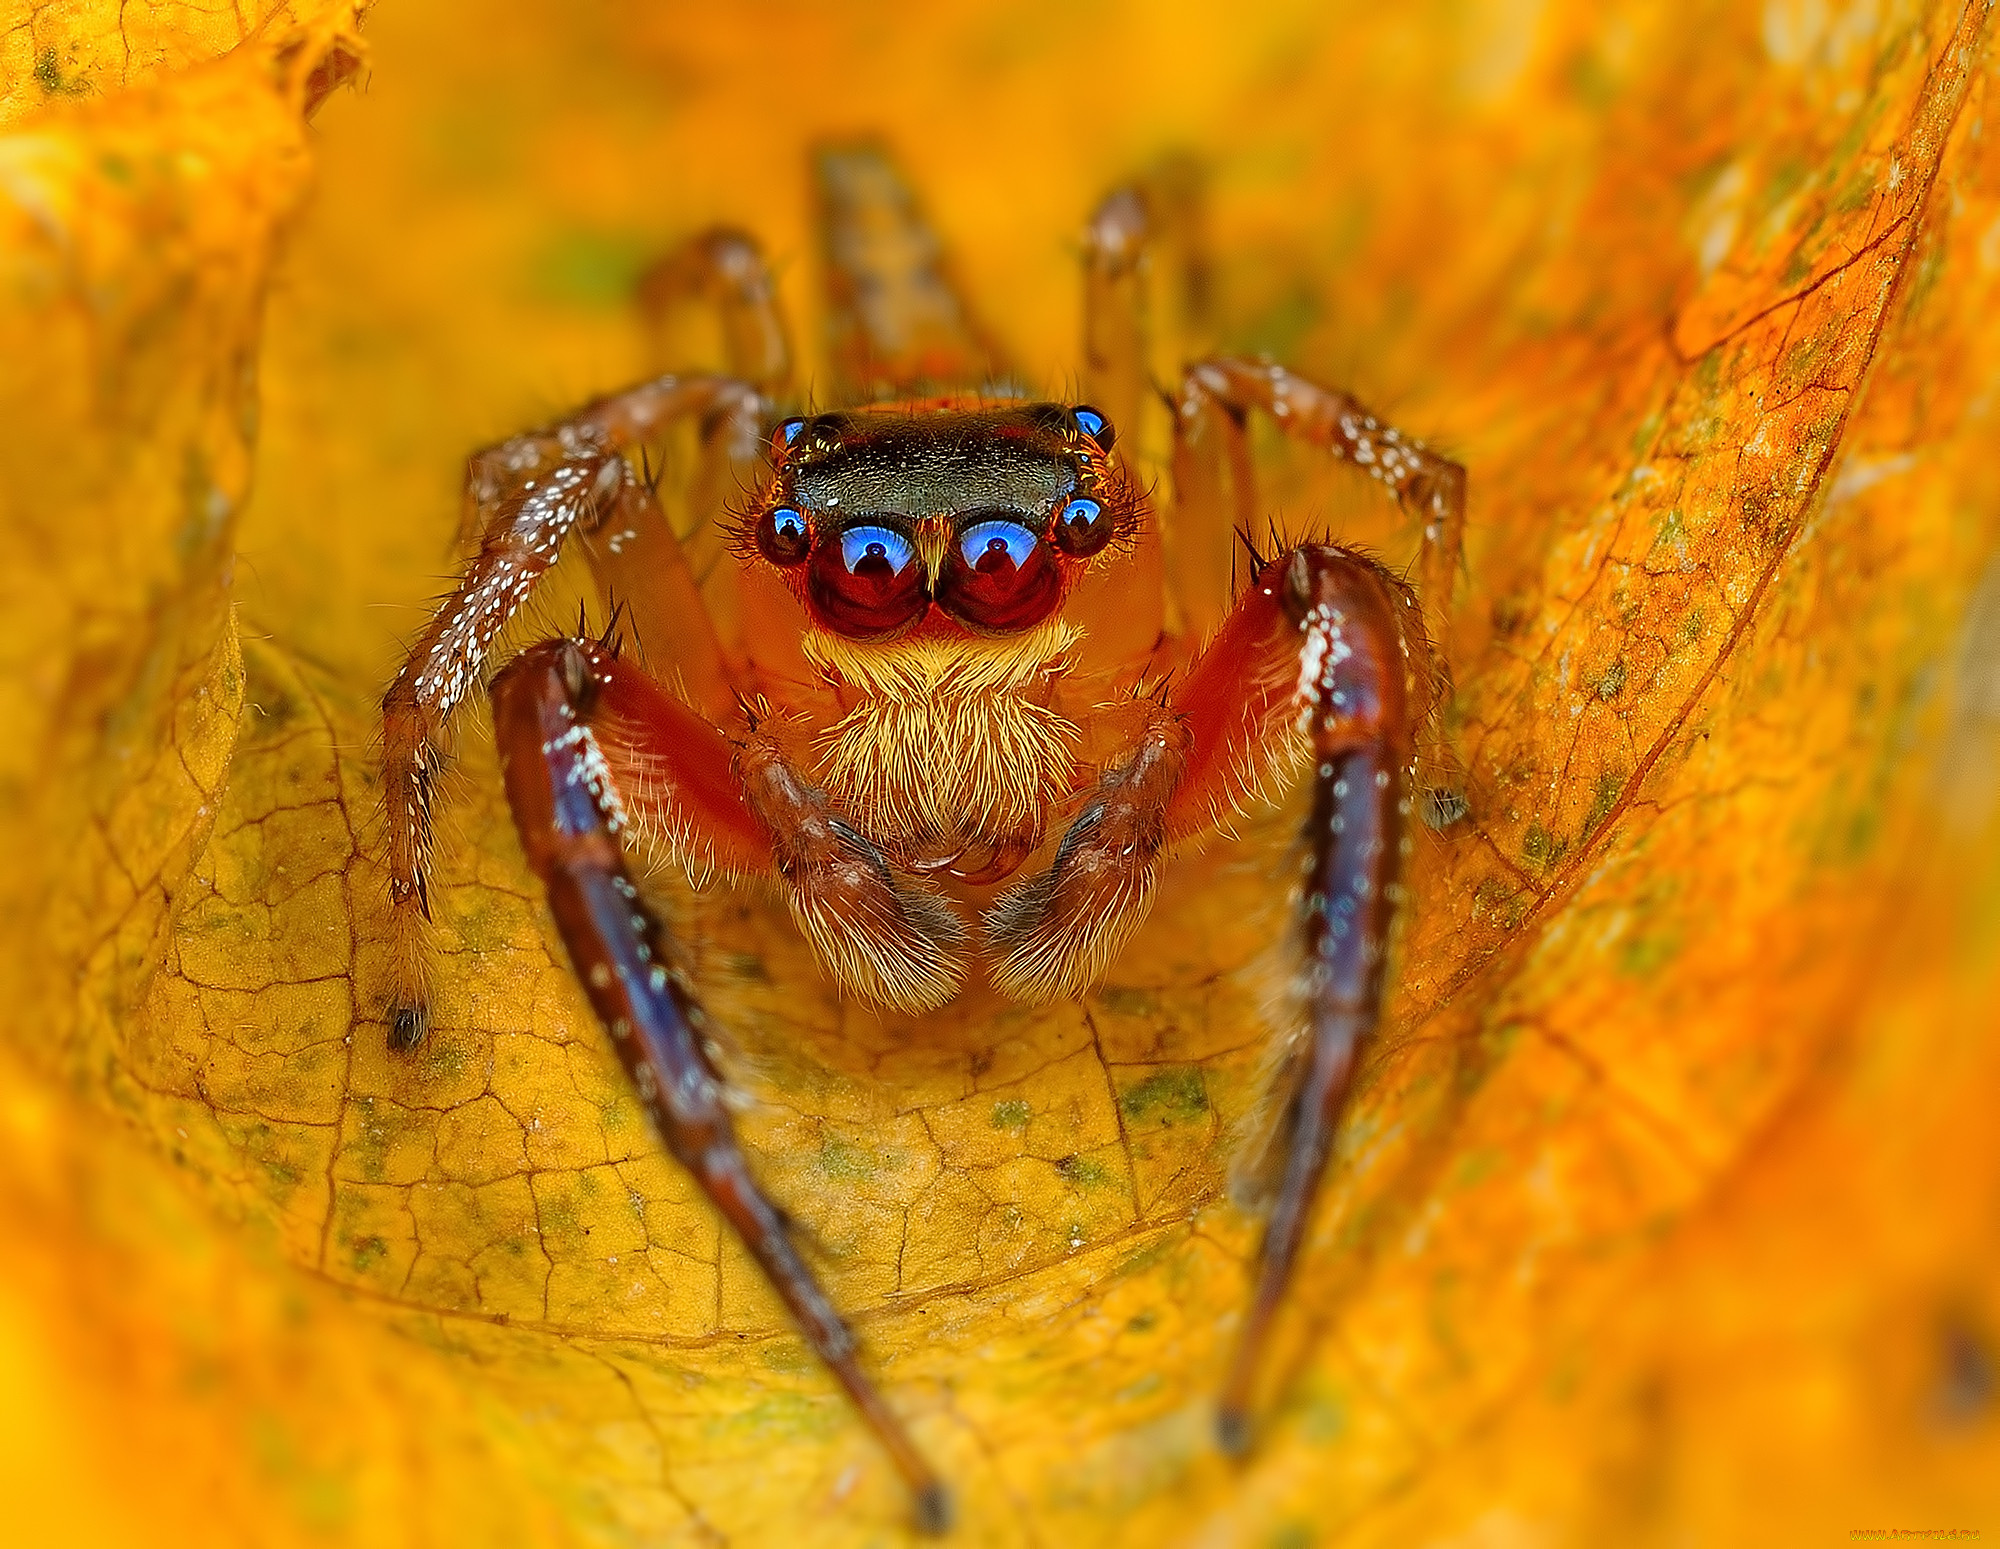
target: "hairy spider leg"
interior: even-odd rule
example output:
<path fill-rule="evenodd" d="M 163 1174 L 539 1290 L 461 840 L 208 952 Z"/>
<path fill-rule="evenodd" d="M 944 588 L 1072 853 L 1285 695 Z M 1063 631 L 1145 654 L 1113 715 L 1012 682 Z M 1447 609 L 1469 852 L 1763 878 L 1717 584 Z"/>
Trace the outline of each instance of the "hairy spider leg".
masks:
<path fill-rule="evenodd" d="M 1441 645 L 1448 641 L 1453 590 L 1462 561 L 1466 498 L 1465 468 L 1376 417 L 1349 394 L 1330 389 L 1271 361 L 1217 355 L 1189 368 L 1176 403 L 1178 434 L 1173 466 L 1176 490 L 1176 536 L 1193 531 L 1219 535 L 1210 549 L 1224 551 L 1231 526 L 1253 535 L 1262 518 L 1247 449 L 1246 419 L 1251 408 L 1263 409 L 1290 436 L 1356 465 L 1382 484 L 1423 527 L 1417 586 L 1428 611 L 1430 636 Z M 1206 549 L 1203 570 L 1177 573 L 1177 580 L 1201 594 L 1226 596 L 1231 556 Z M 1221 492 L 1226 478 L 1234 504 Z"/>
<path fill-rule="evenodd" d="M 1298 987 L 1305 1048 L 1288 1062 L 1279 1133 L 1285 1168 L 1262 1248 L 1252 1310 L 1224 1395 L 1221 1436 L 1236 1451 L 1247 1436 L 1246 1403 L 1271 1316 L 1289 1280 L 1358 1052 L 1380 1013 L 1383 961 L 1402 861 L 1401 838 L 1418 711 L 1425 702 L 1430 669 L 1421 610 L 1410 590 L 1366 556 L 1328 545 L 1304 545 L 1262 566 L 1222 626 L 1167 694 L 1159 696 L 1127 755 L 1107 770 L 1064 838 L 1050 869 L 1004 893 L 985 915 L 990 941 L 1002 952 L 993 979 L 1025 999 L 1080 994 L 1092 984 L 1147 912 L 1158 858 L 1167 847 L 1210 830 L 1308 757 L 1313 761 L 1313 802 L 1302 829 L 1306 879 L 1296 920 L 1304 962 Z"/>
<path fill-rule="evenodd" d="M 718 645 L 654 498 L 622 454 L 680 415 L 703 415 L 759 401 L 753 389 L 730 377 L 670 374 L 593 402 L 565 420 L 474 454 L 466 465 L 466 528 L 478 535 L 479 547 L 454 589 L 419 635 L 383 702 L 383 762 L 394 963 L 389 1043 L 395 1049 L 414 1048 L 428 1028 L 429 886 L 433 852 L 432 802 L 452 719 L 482 677 L 494 642 L 557 559 L 573 531 L 607 534 L 596 554 L 607 586 L 630 574 L 630 600 L 653 633 L 653 648 L 670 653 L 696 703 L 722 703 L 733 689 Z M 656 564 L 649 574 L 625 570 L 641 551 Z"/>
<path fill-rule="evenodd" d="M 839 1382 L 912 1491 L 919 1527 L 935 1534 L 947 1529 L 952 1514 L 949 1492 L 859 1364 L 855 1340 L 793 1244 L 784 1217 L 760 1191 L 734 1133 L 721 1080 L 705 1047 L 706 1016 L 683 975 L 670 962 L 665 931 L 641 897 L 625 862 L 619 836 L 628 823 L 623 802 L 591 727 L 599 684 L 588 643 L 555 639 L 532 647 L 505 667 L 492 684 L 493 713 L 508 798 L 529 864 L 544 884 L 549 906 L 583 987 L 669 1152 L 688 1170 L 758 1264 L 813 1350 Z"/>
<path fill-rule="evenodd" d="M 1176 402 L 1176 535 L 1203 534 L 1204 573 L 1182 572 L 1178 576 L 1199 594 L 1216 595 L 1227 586 L 1231 557 L 1214 552 L 1225 545 L 1231 523 L 1248 539 L 1262 520 L 1245 431 L 1249 412 L 1261 408 L 1289 436 L 1357 466 L 1381 483 L 1422 526 L 1417 582 L 1431 642 L 1431 678 L 1414 715 L 1427 820 L 1442 828 L 1465 813 L 1461 771 L 1446 741 L 1444 717 L 1437 712 L 1452 698 L 1449 666 L 1453 592 L 1463 560 L 1466 470 L 1370 412 L 1348 393 L 1328 388 L 1270 361 L 1218 355 L 1190 367 Z M 1234 503 L 1220 492 L 1226 484 Z"/>
<path fill-rule="evenodd" d="M 1003 380 L 1010 370 L 1006 354 L 979 320 L 952 271 L 945 249 L 900 170 L 879 143 L 865 141 L 822 145 L 812 156 L 828 313 L 828 334 L 835 402 L 848 403 L 919 395 L 936 388 L 976 386 Z"/>
<path fill-rule="evenodd" d="M 1083 385 L 1085 398 L 1112 417 L 1128 447 L 1152 449 L 1150 438 L 1141 433 L 1149 412 L 1169 400 L 1158 382 L 1155 365 L 1162 342 L 1175 363 L 1207 352 L 1210 344 L 1212 273 L 1202 172 L 1195 160 L 1184 155 L 1165 158 L 1149 175 L 1109 192 L 1091 215 L 1083 235 L 1084 286 Z"/>
<path fill-rule="evenodd" d="M 1377 565 L 1347 551 L 1310 546 L 1265 569 L 1252 589 L 1262 599 L 1273 594 L 1295 629 L 1298 673 L 1294 705 L 1312 757 L 1312 801 L 1302 832 L 1306 854 L 1297 925 L 1302 962 L 1297 990 L 1305 1041 L 1289 1062 L 1277 1134 L 1284 1167 L 1261 1242 L 1251 1303 L 1219 1398 L 1216 1435 L 1224 1450 L 1238 1455 L 1248 1448 L 1252 1391 L 1275 1313 L 1291 1279 L 1363 1044 L 1379 1023 L 1389 934 L 1399 899 L 1416 728 L 1413 716 L 1430 670 L 1420 610 L 1408 591 Z"/>
<path fill-rule="evenodd" d="M 1423 524 L 1418 596 L 1373 562 L 1349 551 L 1308 545 L 1277 566 L 1265 566 L 1224 630 L 1193 667 L 1183 687 L 1194 697 L 1219 662 L 1241 616 L 1283 576 L 1279 600 L 1300 631 L 1295 707 L 1313 759 L 1313 804 L 1302 833 L 1309 858 L 1301 908 L 1306 1048 L 1278 1078 L 1284 1105 L 1277 1131 L 1285 1166 L 1262 1244 L 1252 1305 L 1222 1394 L 1217 1432 L 1224 1449 L 1240 1452 L 1249 1442 L 1249 1397 L 1272 1317 L 1289 1279 L 1362 1042 L 1379 1019 L 1385 938 L 1393 918 L 1412 774 L 1420 757 L 1435 770 L 1447 764 L 1438 711 L 1450 694 L 1446 656 L 1452 587 L 1462 559 L 1466 471 L 1370 413 L 1354 399 L 1267 361 L 1215 356 L 1190 368 L 1176 403 L 1176 536 L 1225 532 L 1234 523 L 1246 543 L 1258 510 L 1245 430 L 1249 411 L 1262 408 L 1289 434 L 1364 468 Z M 1224 572 L 1209 543 L 1201 567 L 1178 570 L 1177 582 L 1212 595 Z M 1227 679 L 1218 678 L 1207 691 L 1227 695 Z"/>
<path fill-rule="evenodd" d="M 1170 463 L 1175 498 L 1165 527 L 1166 569 L 1183 644 L 1205 640 L 1216 628 L 1231 605 L 1240 552 L 1238 534 L 1256 533 L 1264 521 L 1245 424 L 1245 406 L 1205 389 L 1190 370 L 1173 402 L 1174 438 Z"/>
<path fill-rule="evenodd" d="M 1150 203 L 1138 187 L 1116 189 L 1102 201 L 1086 225 L 1083 248 L 1083 314 L 1084 394 L 1092 405 L 1108 415 L 1121 444 L 1113 455 L 1135 461 L 1144 442 L 1144 408 L 1151 393 L 1145 263 L 1152 233 Z M 1130 551 L 1117 563 L 1088 572 L 1065 604 L 1065 617 L 1084 631 L 1075 656 L 1078 674 L 1087 680 L 1112 675 L 1136 679 L 1147 670 L 1165 632 L 1165 572 L 1158 521 L 1141 523 Z"/>
<path fill-rule="evenodd" d="M 677 314 L 691 302 L 712 310 L 721 333 L 724 371 L 769 394 L 785 388 L 791 373 L 791 347 L 773 281 L 756 238 L 735 228 L 719 226 L 698 233 L 649 267 L 638 280 L 636 298 L 656 366 L 662 370 L 688 357 L 675 347 L 671 330 Z"/>
<path fill-rule="evenodd" d="M 1129 185 L 1114 190 L 1100 202 L 1085 227 L 1083 246 L 1083 392 L 1091 404 L 1109 415 L 1129 446 L 1137 445 L 1143 410 L 1152 394 L 1147 273 L 1152 223 L 1151 205 L 1141 187 Z"/>
<path fill-rule="evenodd" d="M 727 519 L 761 475 L 770 395 L 782 392 L 792 375 L 789 333 L 761 247 L 752 236 L 732 228 L 717 227 L 698 233 L 647 271 L 638 282 L 637 297 L 657 369 L 686 364 L 685 341 L 674 338 L 673 325 L 697 309 L 710 313 L 720 335 L 723 373 L 756 387 L 759 393 L 719 404 L 697 424 L 699 446 L 692 474 L 685 484 L 685 520 L 679 532 L 707 620 L 719 642 L 735 687 L 750 691 L 766 680 L 804 681 L 810 673 L 790 642 L 803 625 L 788 596 L 770 597 L 754 577 L 745 577 L 731 550 L 735 524 Z M 632 606 L 640 652 L 658 670 L 669 674 L 680 667 L 670 625 L 681 599 L 661 595 L 660 618 L 649 627 L 636 603 L 656 565 L 642 553 L 631 563 L 632 581 L 617 588 L 618 597 Z M 728 707 L 704 704 L 713 717 Z"/>

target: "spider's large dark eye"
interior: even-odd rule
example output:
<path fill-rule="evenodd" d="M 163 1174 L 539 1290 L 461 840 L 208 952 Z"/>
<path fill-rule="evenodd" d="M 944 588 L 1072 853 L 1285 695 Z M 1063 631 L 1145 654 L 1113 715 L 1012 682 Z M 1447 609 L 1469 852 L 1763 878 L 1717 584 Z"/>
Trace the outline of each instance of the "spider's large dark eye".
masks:
<path fill-rule="evenodd" d="M 1005 632 L 1026 628 L 1046 618 L 1061 600 L 1061 575 L 1048 549 L 1030 529 L 1016 522 L 998 519 L 975 522 L 962 530 L 947 557 L 938 588 L 938 602 L 957 618 L 978 629 Z"/>
<path fill-rule="evenodd" d="M 816 615 L 830 628 L 852 638 L 871 638 L 894 633 L 920 616 L 930 603 L 925 576 L 909 538 L 892 528 L 860 523 L 844 529 L 814 550 L 808 574 L 808 593 Z"/>
<path fill-rule="evenodd" d="M 1064 553 L 1074 558 L 1087 558 L 1101 551 L 1112 536 L 1113 520 L 1098 500 L 1088 497 L 1072 498 L 1058 513 L 1052 531 L 1052 540 Z"/>
<path fill-rule="evenodd" d="M 773 563 L 782 566 L 791 566 L 803 561 L 810 551 L 810 531 L 802 513 L 790 506 L 778 506 L 768 511 L 759 519 L 755 532 L 755 539 L 760 553 Z"/>

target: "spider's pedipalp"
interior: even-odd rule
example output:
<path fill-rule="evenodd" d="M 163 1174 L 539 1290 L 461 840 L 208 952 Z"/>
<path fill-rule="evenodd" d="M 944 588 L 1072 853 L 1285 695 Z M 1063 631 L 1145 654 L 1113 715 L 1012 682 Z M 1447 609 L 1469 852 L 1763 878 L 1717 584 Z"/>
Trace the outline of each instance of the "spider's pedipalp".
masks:
<path fill-rule="evenodd" d="M 792 916 L 836 981 L 869 999 L 914 1013 L 934 1009 L 954 996 L 964 977 L 965 924 L 927 881 L 897 879 L 880 849 L 841 816 L 826 795 L 802 779 L 776 741 L 755 735 L 739 751 L 738 766 L 748 798 L 770 830 L 775 867 L 786 882 Z"/>
<path fill-rule="evenodd" d="M 1156 707 L 1130 755 L 1102 777 L 1097 791 L 1071 825 L 1048 869 L 1003 893 L 983 915 L 989 944 L 995 953 L 993 982 L 1011 995 L 1032 1003 L 1081 994 L 1095 984 L 1149 911 L 1156 882 L 1157 861 L 1167 836 L 1166 814 L 1185 771 L 1190 746 L 1186 727 L 1176 714 Z"/>

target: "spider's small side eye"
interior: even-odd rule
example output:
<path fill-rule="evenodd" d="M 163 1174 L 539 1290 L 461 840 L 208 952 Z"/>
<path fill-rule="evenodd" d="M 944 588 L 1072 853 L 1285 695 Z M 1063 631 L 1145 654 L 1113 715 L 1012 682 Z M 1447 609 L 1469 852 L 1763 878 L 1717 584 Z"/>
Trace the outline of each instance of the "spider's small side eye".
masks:
<path fill-rule="evenodd" d="M 796 442 L 808 422 L 804 416 L 791 416 L 779 422 L 772 434 L 772 450 L 774 458 L 782 458 L 784 452 Z"/>
<path fill-rule="evenodd" d="M 782 566 L 796 565 L 807 558 L 811 547 L 810 528 L 801 512 L 790 506 L 779 506 L 767 511 L 759 521 L 756 531 L 756 541 L 760 553 L 773 563 Z"/>
<path fill-rule="evenodd" d="M 1076 405 L 1072 411 L 1079 427 L 1103 449 L 1109 451 L 1115 443 L 1115 430 L 1105 416 L 1089 405 Z"/>
<path fill-rule="evenodd" d="M 1089 497 L 1078 497 L 1069 501 L 1058 513 L 1051 536 L 1056 546 L 1072 558 L 1087 558 L 1101 551 L 1112 536 L 1113 522 L 1099 501 Z"/>

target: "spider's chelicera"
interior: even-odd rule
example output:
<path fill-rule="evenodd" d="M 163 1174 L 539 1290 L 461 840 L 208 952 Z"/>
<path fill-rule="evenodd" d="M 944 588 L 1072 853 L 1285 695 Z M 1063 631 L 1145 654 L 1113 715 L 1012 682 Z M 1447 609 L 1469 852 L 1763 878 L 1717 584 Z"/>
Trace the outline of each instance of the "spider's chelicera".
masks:
<path fill-rule="evenodd" d="M 1418 754 L 1442 681 L 1415 592 L 1368 557 L 1326 542 L 1259 555 L 1244 425 L 1251 411 L 1384 482 L 1423 527 L 1422 585 L 1441 608 L 1458 559 L 1464 471 L 1376 420 L 1351 399 L 1262 360 L 1210 358 L 1190 368 L 1174 398 L 1175 606 L 1156 516 L 1116 437 L 1148 392 L 1136 281 L 1150 231 L 1145 196 L 1127 189 L 1104 202 L 1086 237 L 1086 404 L 1027 401 L 990 386 L 1005 369 L 946 281 L 931 238 L 881 153 L 853 147 L 819 157 L 835 370 L 855 409 L 780 418 L 772 402 L 788 376 L 786 337 L 757 248 L 739 233 L 706 233 L 650 274 L 641 293 L 654 315 L 695 300 L 720 319 L 730 372 L 661 375 L 471 458 L 467 530 L 480 546 L 385 697 L 385 784 L 399 975 L 389 1041 L 406 1050 L 424 1036 L 432 793 L 449 719 L 485 677 L 494 640 L 572 538 L 584 549 L 647 663 L 589 636 L 534 643 L 501 666 L 489 689 L 509 804 L 579 978 L 667 1147 L 704 1188 L 895 1461 L 932 1529 L 949 1516 L 943 1485 L 861 1369 L 849 1331 L 800 1256 L 736 1141 L 703 1012 L 634 876 L 633 850 L 660 849 L 693 872 L 775 880 L 825 969 L 847 994 L 915 1014 L 947 1005 L 976 965 L 1001 992 L 1031 1003 L 1086 993 L 1146 916 L 1161 863 L 1265 791 L 1311 780 L 1296 921 L 1300 1039 L 1279 1080 L 1281 1164 L 1249 1309 L 1221 1394 L 1220 1441 L 1240 1451 L 1258 1356 L 1290 1273 L 1361 1045 L 1376 1025 Z M 702 426 L 703 463 L 691 481 L 694 527 L 678 538 L 633 458 L 682 418 Z M 1208 540 L 1245 530 L 1250 579 L 1232 598 Z M 951 380 L 989 385 L 942 398 L 914 395 Z"/>

